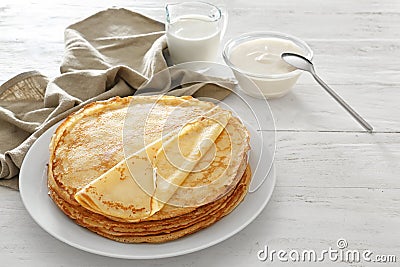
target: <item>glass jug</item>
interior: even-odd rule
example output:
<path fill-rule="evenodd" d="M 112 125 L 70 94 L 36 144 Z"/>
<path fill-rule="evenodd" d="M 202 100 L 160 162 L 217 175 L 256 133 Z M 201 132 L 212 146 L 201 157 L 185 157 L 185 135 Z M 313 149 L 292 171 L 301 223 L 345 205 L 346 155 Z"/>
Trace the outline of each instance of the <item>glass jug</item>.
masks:
<path fill-rule="evenodd" d="M 166 4 L 166 34 L 168 47 L 172 62 L 176 64 L 193 61 L 215 61 L 217 54 L 219 50 L 220 42 L 225 31 L 227 23 L 227 18 L 226 11 L 223 16 L 221 9 L 211 4 L 203 2 L 182 2 L 184 3 L 170 4 Z"/>

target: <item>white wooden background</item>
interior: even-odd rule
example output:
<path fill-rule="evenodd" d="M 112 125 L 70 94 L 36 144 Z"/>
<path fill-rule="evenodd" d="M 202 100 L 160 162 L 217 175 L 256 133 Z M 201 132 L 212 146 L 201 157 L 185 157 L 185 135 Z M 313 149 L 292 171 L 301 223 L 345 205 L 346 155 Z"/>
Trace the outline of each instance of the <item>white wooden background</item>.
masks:
<path fill-rule="evenodd" d="M 270 102 L 276 121 L 277 133 L 277 148 L 276 159 L 277 185 L 270 203 L 254 222 L 238 234 L 222 243 L 202 251 L 183 256 L 161 260 L 133 261 L 113 259 L 94 255 L 73 248 L 53 238 L 34 223 L 23 206 L 18 192 L 0 187 L 0 266 L 267 266 L 266 262 L 258 261 L 256 253 L 266 245 L 273 249 L 326 249 L 330 246 L 335 247 L 337 238 L 346 238 L 351 249 L 370 249 L 376 254 L 395 254 L 400 263 L 400 23 L 400 2 L 396 0 L 379 1 L 375 0 L 354 1 L 344 0 L 311 0 L 295 1 L 264 0 L 248 1 L 227 1 L 230 17 L 229 26 L 224 41 L 236 35 L 252 30 L 274 30 L 296 35 L 309 43 L 315 53 L 314 63 L 322 77 L 369 122 L 375 127 L 376 133 L 368 134 L 307 75 L 303 75 L 293 91 L 285 97 Z M 163 9 L 164 1 L 149 0 L 114 1 L 78 0 L 61 1 L 19 0 L 0 0 L 0 84 L 22 71 L 37 70 L 51 77 L 57 76 L 63 52 L 63 29 L 68 25 L 105 8 L 113 6 L 130 8 L 160 20 L 164 18 Z M 349 266 L 345 264 L 326 261 L 320 266 Z M 367 263 L 358 263 L 351 266 L 374 266 Z M 289 266 L 290 263 L 275 263 L 274 266 Z"/>

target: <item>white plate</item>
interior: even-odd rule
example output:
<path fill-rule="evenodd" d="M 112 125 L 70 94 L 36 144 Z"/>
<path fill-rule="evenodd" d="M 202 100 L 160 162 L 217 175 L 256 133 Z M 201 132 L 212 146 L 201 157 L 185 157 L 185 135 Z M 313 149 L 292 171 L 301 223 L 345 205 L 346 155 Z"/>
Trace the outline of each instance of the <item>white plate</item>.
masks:
<path fill-rule="evenodd" d="M 26 208 L 35 221 L 46 231 L 56 238 L 76 248 L 89 252 L 110 257 L 130 259 L 149 259 L 170 257 L 189 253 L 206 248 L 223 241 L 240 231 L 256 218 L 266 205 L 270 198 L 275 184 L 275 172 L 273 167 L 265 182 L 256 192 L 248 194 L 243 202 L 230 214 L 213 225 L 194 234 L 169 242 L 161 244 L 126 244 L 113 241 L 102 237 L 76 224 L 63 213 L 59 209 L 52 201 L 48 194 L 46 172 L 46 166 L 49 157 L 48 146 L 52 135 L 58 125 L 57 124 L 44 133 L 30 148 L 22 165 L 19 178 L 21 198 Z M 253 148 L 260 144 L 257 132 L 252 132 Z M 253 169 L 256 161 L 250 157 L 250 164 Z"/>

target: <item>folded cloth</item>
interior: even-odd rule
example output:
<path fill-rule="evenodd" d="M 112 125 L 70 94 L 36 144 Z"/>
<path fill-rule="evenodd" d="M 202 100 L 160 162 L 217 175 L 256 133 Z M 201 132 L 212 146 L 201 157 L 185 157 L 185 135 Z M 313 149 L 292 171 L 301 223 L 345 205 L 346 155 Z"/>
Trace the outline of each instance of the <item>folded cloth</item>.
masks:
<path fill-rule="evenodd" d="M 93 101 L 109 99 L 114 96 L 126 96 L 140 93 L 141 85 L 146 84 L 153 75 L 168 67 L 163 52 L 166 47 L 166 43 L 163 24 L 137 13 L 124 9 L 107 9 L 70 26 L 65 31 L 65 54 L 60 69 L 62 74 L 51 81 L 43 75 L 35 71 L 20 74 L 2 85 L 0 89 L 0 185 L 18 189 L 18 173 L 25 155 L 36 139 L 50 127 L 84 105 Z M 180 87 L 169 93 L 177 96 L 186 95 L 209 97 L 216 99 L 223 99 L 234 85 L 226 81 L 214 82 L 215 78 L 206 83 L 207 79 L 203 75 L 202 82 Z M 188 71 L 179 70 L 169 74 L 170 81 L 176 79 L 190 81 L 190 77 L 194 77 L 197 82 L 199 74 Z M 149 94 L 147 86 L 143 93 Z"/>

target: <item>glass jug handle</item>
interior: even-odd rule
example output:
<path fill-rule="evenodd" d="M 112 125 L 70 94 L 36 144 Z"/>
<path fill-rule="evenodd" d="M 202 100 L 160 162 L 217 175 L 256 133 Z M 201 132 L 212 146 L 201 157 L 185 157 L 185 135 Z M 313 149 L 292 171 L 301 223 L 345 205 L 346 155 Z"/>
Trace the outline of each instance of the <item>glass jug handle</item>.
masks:
<path fill-rule="evenodd" d="M 222 27 L 220 35 L 220 40 L 221 42 L 226 32 L 228 24 L 228 10 L 226 6 L 220 8 L 221 16 L 221 18 L 223 21 Z"/>

